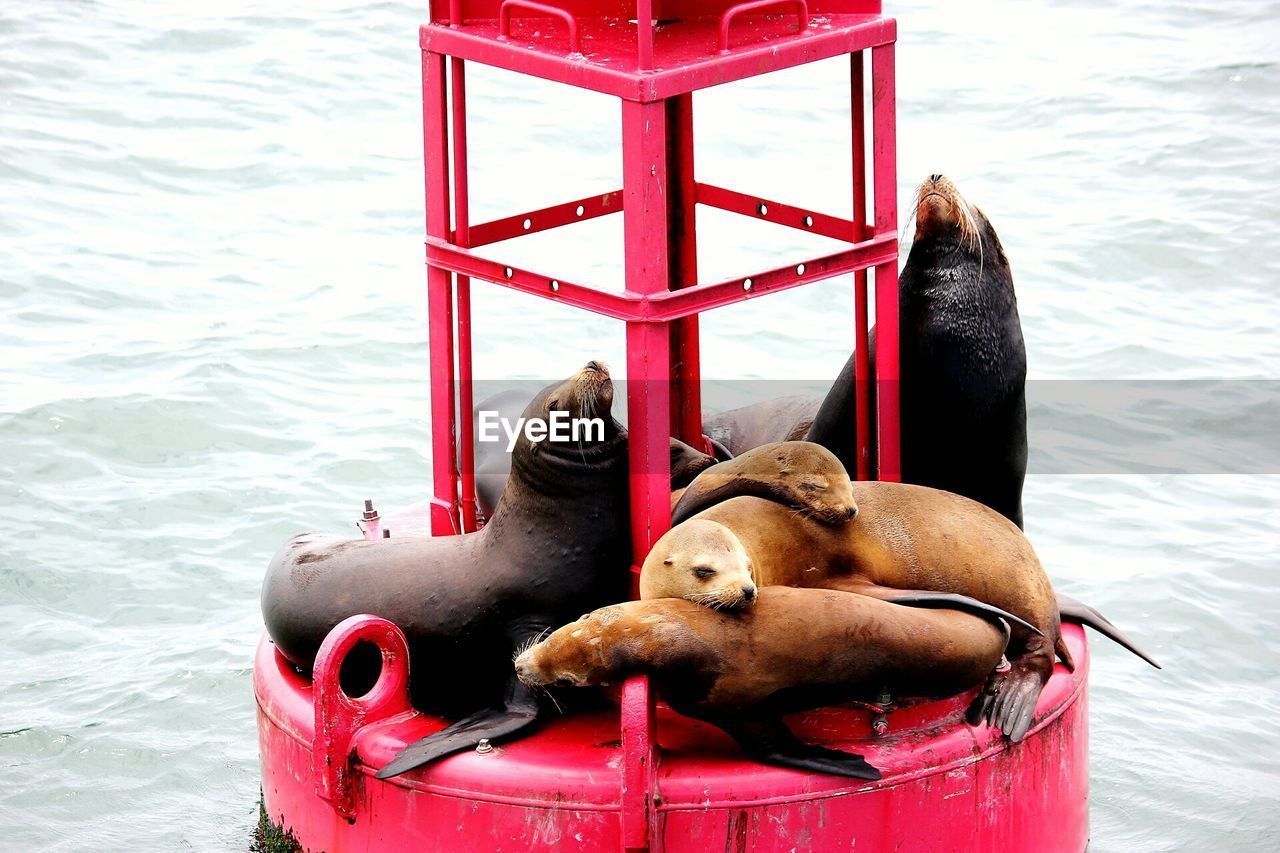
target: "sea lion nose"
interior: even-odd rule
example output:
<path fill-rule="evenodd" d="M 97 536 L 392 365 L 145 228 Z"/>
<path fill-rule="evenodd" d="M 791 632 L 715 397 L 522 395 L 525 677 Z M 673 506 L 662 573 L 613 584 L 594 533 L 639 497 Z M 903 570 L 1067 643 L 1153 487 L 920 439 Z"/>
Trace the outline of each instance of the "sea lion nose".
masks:
<path fill-rule="evenodd" d="M 936 173 L 931 175 L 930 176 L 930 181 L 935 184 L 939 182 L 944 176 L 940 173 Z"/>
<path fill-rule="evenodd" d="M 586 364 L 585 369 L 600 372 L 607 372 L 607 368 L 600 362 L 595 360 L 591 360 Z"/>
<path fill-rule="evenodd" d="M 745 602 L 750 603 L 755 600 L 757 593 L 756 587 L 754 586 L 744 587 L 742 594 Z"/>

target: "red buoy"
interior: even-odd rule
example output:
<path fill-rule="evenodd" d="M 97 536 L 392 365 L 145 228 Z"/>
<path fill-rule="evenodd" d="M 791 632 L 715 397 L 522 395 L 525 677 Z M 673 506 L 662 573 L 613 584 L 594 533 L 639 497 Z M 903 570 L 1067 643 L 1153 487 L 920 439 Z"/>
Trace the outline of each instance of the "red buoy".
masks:
<path fill-rule="evenodd" d="M 1038 701 L 1035 726 L 1021 744 L 1011 744 L 990 727 L 969 727 L 961 717 L 973 694 L 891 710 L 884 735 L 874 735 L 875 709 L 826 709 L 790 717 L 787 723 L 804 739 L 861 753 L 885 775 L 872 783 L 760 765 L 745 757 L 724 732 L 658 707 L 659 756 L 649 828 L 651 849 L 677 853 L 713 850 L 949 850 L 1079 852 L 1087 845 L 1087 648 L 1081 627 L 1066 623 L 1062 632 L 1078 668 L 1071 674 L 1059 664 Z M 404 641 L 392 624 L 376 617 L 356 616 L 339 625 L 324 643 L 312 681 L 299 675 L 264 636 L 257 652 L 255 676 L 265 809 L 310 851 L 520 851 L 568 848 L 616 853 L 622 846 L 619 719 L 616 711 L 578 713 L 553 720 L 531 737 L 451 757 L 385 782 L 372 776 L 403 747 L 443 727 L 446 721 L 406 710 Z M 336 679 L 342 653 L 362 638 L 377 643 L 384 653 L 383 677 L 368 696 L 353 700 L 342 694 Z"/>
<path fill-rule="evenodd" d="M 879 0 L 449 0 L 435 3 L 421 30 L 434 493 L 421 517 L 382 518 L 369 509 L 361 529 L 372 539 L 385 530 L 441 536 L 477 529 L 472 423 L 471 281 L 475 278 L 617 319 L 626 325 L 633 555 L 638 563 L 670 525 L 668 435 L 702 447 L 698 318 L 701 312 L 843 275 L 852 278 L 859 411 L 878 414 L 857 424 L 858 478 L 871 471 L 871 429 L 876 429 L 879 477 L 899 478 L 897 254 L 894 21 L 882 15 Z M 885 776 L 874 784 L 760 765 L 746 759 L 723 732 L 655 705 L 643 676 L 621 686 L 618 709 L 556 718 L 530 737 L 457 755 L 384 782 L 372 776 L 402 748 L 446 724 L 408 708 L 406 644 L 397 627 L 372 616 L 355 616 L 336 627 L 322 646 L 312 680 L 296 673 L 264 637 L 254 664 L 266 812 L 309 849 L 334 851 L 583 849 L 588 850 L 886 850 L 1081 851 L 1087 842 L 1087 647 L 1078 626 L 1062 626 L 1077 670 L 1058 668 L 1042 692 L 1032 733 L 1017 746 L 961 718 L 973 694 L 901 708 L 823 709 L 789 719 L 798 736 L 863 753 Z M 850 63 L 851 163 L 851 218 L 825 214 L 696 180 L 692 139 L 694 91 L 845 54 Z M 614 96 L 621 101 L 623 186 L 485 223 L 470 224 L 467 166 L 465 67 L 470 60 Z M 625 223 L 625 289 L 622 293 L 478 255 L 474 248 L 619 212 Z M 834 239 L 841 248 L 730 280 L 698 281 L 695 206 L 699 204 Z M 367 697 L 347 698 L 336 679 L 343 656 L 360 639 L 376 643 L 383 653 L 382 677 Z M 870 376 L 868 270 L 875 270 L 876 376 Z"/>

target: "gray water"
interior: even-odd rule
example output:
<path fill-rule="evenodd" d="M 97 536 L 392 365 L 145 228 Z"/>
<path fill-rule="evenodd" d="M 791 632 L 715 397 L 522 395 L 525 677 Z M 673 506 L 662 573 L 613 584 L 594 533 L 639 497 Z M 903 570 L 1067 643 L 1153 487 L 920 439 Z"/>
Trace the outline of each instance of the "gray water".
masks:
<path fill-rule="evenodd" d="M 341 2 L 176 4 L 7 0 L 0 7 L 0 547 L 0 848 L 15 850 L 244 850 L 255 815 L 258 775 L 250 661 L 260 630 L 258 586 L 268 555 L 298 529 L 349 530 L 364 496 L 390 507 L 424 498 L 429 480 L 421 182 L 418 5 Z M 1013 265 L 1034 380 L 1278 379 L 1280 3 L 982 2 L 898 3 L 900 200 L 929 172 L 944 171 L 992 217 Z M 1112 645 L 1096 641 L 1091 700 L 1092 850 L 1273 850 L 1280 846 L 1280 679 L 1276 575 L 1280 481 L 1244 463 L 1217 475 L 1099 464 L 1032 474 L 1025 490 L 1028 532 L 1058 586 L 1104 610 L 1167 665 L 1158 673 Z M 701 179 L 836 213 L 847 212 L 847 66 L 837 61 L 701 94 L 697 98 Z M 471 75 L 473 222 L 618 186 L 616 103 L 476 67 Z M 851 296 L 844 280 L 719 310 L 704 321 L 705 374 L 712 379 L 833 377 L 850 348 Z M 477 284 L 477 370 L 490 379 L 565 375 L 590 356 L 622 366 L 620 325 Z M 622 224 L 612 217 L 512 243 L 505 257 L 580 280 L 618 284 Z M 710 213 L 700 221 L 704 280 L 765 269 L 809 252 L 805 236 Z M 1186 421 L 1248 432 L 1259 410 L 1224 392 L 1183 413 Z M 1130 426 L 1098 415 L 1061 427 L 1104 448 Z"/>

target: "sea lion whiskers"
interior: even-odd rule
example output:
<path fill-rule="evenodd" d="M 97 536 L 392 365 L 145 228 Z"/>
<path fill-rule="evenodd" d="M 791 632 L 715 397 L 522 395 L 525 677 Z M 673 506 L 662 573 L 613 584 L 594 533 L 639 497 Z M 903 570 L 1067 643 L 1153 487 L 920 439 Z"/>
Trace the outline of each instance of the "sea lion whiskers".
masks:
<path fill-rule="evenodd" d="M 916 200 L 907 218 L 906 228 L 919 221 L 918 213 L 928 199 L 935 196 L 946 202 L 952 215 L 946 219 L 948 224 L 954 227 L 964 249 L 978 255 L 980 266 L 979 278 L 985 262 L 985 243 L 982 224 L 985 217 L 979 209 L 965 198 L 951 180 L 942 175 L 932 175 L 924 180 L 917 189 Z"/>

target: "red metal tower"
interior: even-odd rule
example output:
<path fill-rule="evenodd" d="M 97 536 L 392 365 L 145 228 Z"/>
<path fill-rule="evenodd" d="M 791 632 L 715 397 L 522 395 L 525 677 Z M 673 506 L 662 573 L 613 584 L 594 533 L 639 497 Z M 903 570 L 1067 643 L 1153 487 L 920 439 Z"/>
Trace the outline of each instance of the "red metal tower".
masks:
<path fill-rule="evenodd" d="M 434 491 L 430 528 L 435 536 L 476 528 L 471 411 L 470 280 L 485 280 L 625 321 L 633 552 L 638 563 L 669 526 L 668 434 L 701 444 L 698 313 L 706 310 L 844 274 L 854 273 L 857 351 L 867 353 L 867 269 L 875 269 L 880 477 L 898 479 L 897 341 L 897 269 L 894 59 L 895 21 L 881 16 L 879 0 L 635 0 L 562 0 L 555 5 L 527 0 L 451 0 L 433 5 L 430 23 L 422 27 L 423 83 Z M 841 55 L 850 56 L 852 220 L 803 209 L 697 181 L 694 164 L 693 93 L 699 89 Z M 465 72 L 469 60 L 615 96 L 621 100 L 623 187 L 478 225 L 469 224 Z M 836 252 L 726 281 L 698 282 L 694 205 L 702 204 L 831 237 L 849 245 Z M 625 291 L 620 295 L 568 280 L 553 271 L 531 271 L 480 257 L 471 248 L 616 212 L 625 218 Z M 648 806 L 653 788 L 654 706 L 643 678 L 635 678 L 622 691 L 622 829 L 627 849 L 647 846 Z M 866 151 L 865 55 L 870 51 L 871 149 Z M 859 476 L 866 477 L 867 425 L 860 430 Z M 866 216 L 870 174 L 874 216 Z M 870 389 L 865 361 L 860 376 Z"/>

